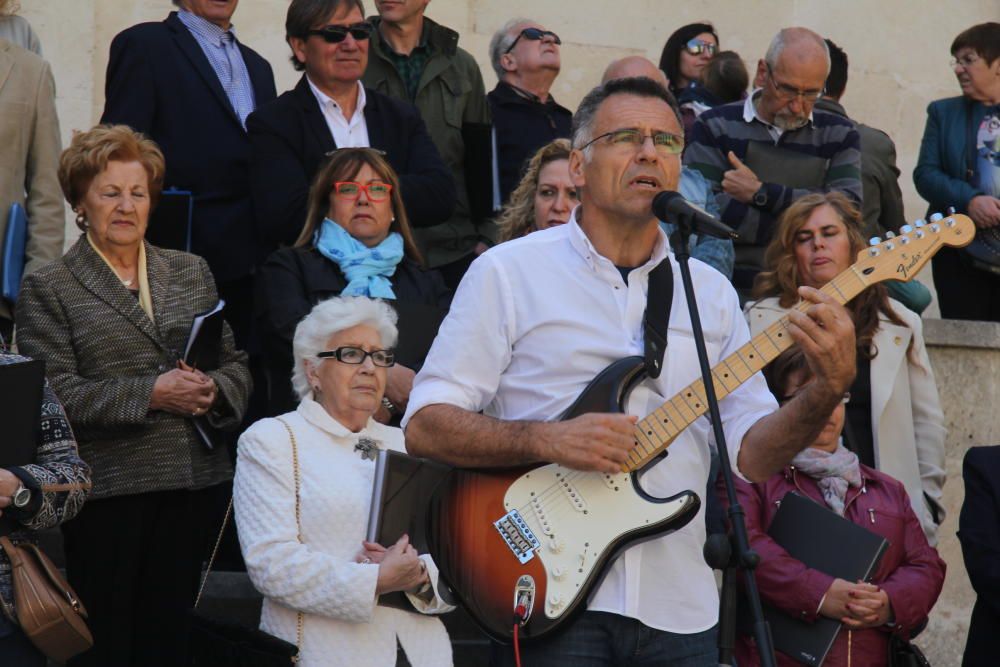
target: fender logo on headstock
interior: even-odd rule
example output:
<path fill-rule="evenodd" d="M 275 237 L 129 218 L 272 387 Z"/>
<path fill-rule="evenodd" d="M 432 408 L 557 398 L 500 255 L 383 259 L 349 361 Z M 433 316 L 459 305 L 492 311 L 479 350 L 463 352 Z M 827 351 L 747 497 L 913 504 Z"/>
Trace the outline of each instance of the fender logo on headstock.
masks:
<path fill-rule="evenodd" d="M 903 259 L 908 261 L 908 263 L 901 263 L 897 265 L 896 273 L 901 274 L 904 279 L 908 277 L 909 273 L 919 262 L 923 253 L 914 255 L 908 257 L 904 255 Z"/>

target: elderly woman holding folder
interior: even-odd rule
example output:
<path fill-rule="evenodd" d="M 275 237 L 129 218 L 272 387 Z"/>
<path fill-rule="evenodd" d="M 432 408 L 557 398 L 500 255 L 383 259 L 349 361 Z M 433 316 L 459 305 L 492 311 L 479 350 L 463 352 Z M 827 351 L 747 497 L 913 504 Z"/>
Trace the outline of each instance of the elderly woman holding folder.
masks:
<path fill-rule="evenodd" d="M 402 430 L 376 422 L 373 416 L 379 406 L 394 359 L 393 346 L 397 340 L 396 314 L 387 303 L 363 297 L 334 297 L 318 304 L 297 326 L 293 341 L 294 365 L 292 384 L 301 401 L 294 412 L 257 422 L 240 437 L 234 491 L 234 506 L 243 554 L 251 580 L 265 597 L 260 629 L 299 646 L 300 667 L 369 665 L 373 667 L 392 667 L 397 664 L 397 644 L 413 667 L 436 667 L 452 665 L 451 647 L 442 622 L 431 615 L 452 609 L 438 597 L 437 569 L 429 556 L 419 556 L 405 535 L 388 547 L 364 542 L 373 490 L 376 447 L 405 452 Z M 380 595 L 404 591 L 418 613 L 376 604 Z"/>
<path fill-rule="evenodd" d="M 736 479 L 738 499 L 745 511 L 750 546 L 762 557 L 755 573 L 762 601 L 808 624 L 823 616 L 841 621 L 841 629 L 823 663 L 824 667 L 859 665 L 878 667 L 886 666 L 891 636 L 905 641 L 923 627 L 944 583 L 945 564 L 925 537 L 902 482 L 860 463 L 857 455 L 844 447 L 840 437 L 845 418 L 844 403 L 836 408 L 812 445 L 798 454 L 786 468 L 762 483 L 750 484 Z M 869 583 L 845 581 L 810 567 L 792 556 L 766 533 L 783 499 L 788 492 L 798 493 L 888 541 L 889 545 L 879 561 Z M 778 357 L 765 371 L 768 385 L 781 404 L 791 400 L 814 379 L 802 351 L 795 346 Z M 739 665 L 759 664 L 755 646 L 749 637 L 742 637 L 736 649 Z M 797 661 L 778 653 L 777 665 L 798 665 Z M 811 527 L 801 527 L 807 536 Z M 723 493 L 722 503 L 729 505 Z"/>
<path fill-rule="evenodd" d="M 46 362 L 48 379 L 64 403 L 83 458 L 92 468 L 93 488 L 89 502 L 74 521 L 63 527 L 69 580 L 88 607 L 95 647 L 68 663 L 74 667 L 82 665 L 183 665 L 186 659 L 186 611 L 193 603 L 206 544 L 212 531 L 210 510 L 219 485 L 231 478 L 232 468 L 225 446 L 209 450 L 193 428 L 194 416 L 220 429 L 235 428 L 242 419 L 251 385 L 245 354 L 235 350 L 230 329 L 222 328 L 218 368 L 193 369 L 180 362 L 195 315 L 212 309 L 218 301 L 214 280 L 204 260 L 185 253 L 160 249 L 143 241 L 150 214 L 161 191 L 165 159 L 154 143 L 125 126 L 99 126 L 76 135 L 60 158 L 59 181 L 83 234 L 65 256 L 24 279 L 17 315 L 19 351 Z"/>

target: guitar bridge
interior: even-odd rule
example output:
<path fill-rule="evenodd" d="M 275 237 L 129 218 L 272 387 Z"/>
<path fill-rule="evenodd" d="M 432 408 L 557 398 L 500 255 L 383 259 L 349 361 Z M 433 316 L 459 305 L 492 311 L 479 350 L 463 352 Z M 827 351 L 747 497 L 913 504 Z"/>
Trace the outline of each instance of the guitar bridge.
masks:
<path fill-rule="evenodd" d="M 540 543 L 517 510 L 511 510 L 493 524 L 522 566 L 535 556 L 535 550 L 540 549 Z"/>

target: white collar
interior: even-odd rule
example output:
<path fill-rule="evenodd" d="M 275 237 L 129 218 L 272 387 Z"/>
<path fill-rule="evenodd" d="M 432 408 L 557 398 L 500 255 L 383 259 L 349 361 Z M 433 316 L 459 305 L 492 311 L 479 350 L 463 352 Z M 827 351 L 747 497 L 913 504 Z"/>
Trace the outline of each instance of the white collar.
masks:
<path fill-rule="evenodd" d="M 307 74 L 306 79 L 321 108 L 324 108 L 330 105 L 343 113 L 340 105 L 333 99 L 320 90 L 311 80 Z M 359 89 L 357 102 L 354 114 L 363 113 L 366 103 L 366 95 L 364 86 L 359 80 L 357 83 Z"/>
<path fill-rule="evenodd" d="M 760 116 L 754 103 L 754 99 L 763 92 L 763 88 L 756 88 L 748 95 L 744 101 L 743 114 L 743 118 L 745 122 L 749 123 L 756 119 L 767 126 L 777 129 L 781 129 L 765 120 Z M 810 125 L 813 121 L 813 113 L 811 110 L 808 118 Z"/>
<path fill-rule="evenodd" d="M 346 427 L 328 413 L 324 407 L 315 400 L 311 392 L 307 397 L 301 400 L 297 409 L 298 414 L 310 424 L 338 438 L 357 438 L 363 436 L 377 436 L 381 426 L 370 417 L 363 429 L 356 433 Z"/>
<path fill-rule="evenodd" d="M 572 212 L 567 224 L 569 240 L 574 249 L 593 270 L 600 263 L 604 263 L 613 268 L 615 263 L 599 253 L 578 223 L 577 218 L 582 209 L 581 205 L 577 205 Z M 637 269 L 642 273 L 648 272 L 666 258 L 668 253 L 668 244 L 666 236 L 661 227 L 657 224 L 658 238 L 649 260 Z"/>

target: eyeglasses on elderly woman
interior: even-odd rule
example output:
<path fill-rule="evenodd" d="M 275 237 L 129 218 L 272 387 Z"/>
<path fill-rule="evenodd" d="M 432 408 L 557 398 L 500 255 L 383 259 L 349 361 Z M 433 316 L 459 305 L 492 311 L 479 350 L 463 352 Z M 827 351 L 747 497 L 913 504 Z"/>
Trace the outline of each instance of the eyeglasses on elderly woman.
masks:
<path fill-rule="evenodd" d="M 316 355 L 320 359 L 333 358 L 343 363 L 354 365 L 362 365 L 367 357 L 371 357 L 373 364 L 378 367 L 391 367 L 395 365 L 394 351 L 386 349 L 374 350 L 370 352 L 355 346 L 343 346 L 333 350 L 321 352 Z"/>

